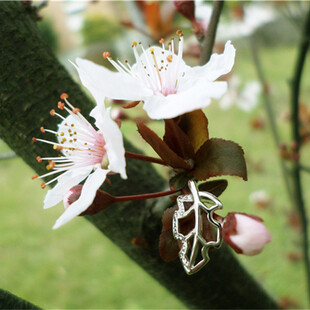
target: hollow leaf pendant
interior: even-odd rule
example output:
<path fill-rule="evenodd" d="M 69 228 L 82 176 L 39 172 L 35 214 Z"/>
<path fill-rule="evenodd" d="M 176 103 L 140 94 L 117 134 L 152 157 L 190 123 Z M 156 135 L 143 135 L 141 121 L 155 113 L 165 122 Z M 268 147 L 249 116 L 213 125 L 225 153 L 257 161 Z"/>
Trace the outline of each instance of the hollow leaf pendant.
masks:
<path fill-rule="evenodd" d="M 208 250 L 212 247 L 218 247 L 221 243 L 221 226 L 213 217 L 214 211 L 222 208 L 221 202 L 212 194 L 208 192 L 199 191 L 196 186 L 194 181 L 191 180 L 187 183 L 191 194 L 181 195 L 177 197 L 178 210 L 175 211 L 173 218 L 173 235 L 175 239 L 180 241 L 182 245 L 179 255 L 180 259 L 187 274 L 190 275 L 200 270 L 209 260 Z M 194 221 L 194 227 L 188 232 L 181 232 L 181 222 L 190 217 L 193 217 Z M 215 238 L 211 238 L 214 240 L 208 240 L 204 237 L 205 223 L 215 234 Z M 203 217 L 207 219 L 207 223 L 203 218 Z"/>

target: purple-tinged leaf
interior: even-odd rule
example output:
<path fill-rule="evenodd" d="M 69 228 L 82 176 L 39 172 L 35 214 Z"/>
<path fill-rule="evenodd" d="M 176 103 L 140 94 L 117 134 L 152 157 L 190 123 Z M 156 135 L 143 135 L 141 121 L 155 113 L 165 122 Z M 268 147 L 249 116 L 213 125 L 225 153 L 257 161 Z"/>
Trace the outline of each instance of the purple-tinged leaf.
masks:
<path fill-rule="evenodd" d="M 137 122 L 138 131 L 143 138 L 147 143 L 151 145 L 151 146 L 158 155 L 163 159 L 166 164 L 174 168 L 182 168 L 187 170 L 191 170 L 191 166 L 183 159 L 174 152 L 164 141 L 159 138 L 157 134 L 145 125 L 145 124 L 141 122 Z"/>
<path fill-rule="evenodd" d="M 176 123 L 173 119 L 166 119 L 165 122 L 165 131 L 164 140 L 169 147 L 177 154 L 181 157 L 185 159 L 195 158 L 194 157 L 195 153 L 193 147 L 189 138 L 184 132 Z"/>
<path fill-rule="evenodd" d="M 166 262 L 172 261 L 178 257 L 178 253 L 180 249 L 178 243 L 174 238 L 172 232 L 172 220 L 174 212 L 177 210 L 177 206 L 173 206 L 175 207 L 168 208 L 163 214 L 162 219 L 162 231 L 159 240 L 159 252 L 162 259 Z"/>
<path fill-rule="evenodd" d="M 163 229 L 160 235 L 159 240 L 159 251 L 160 255 L 163 260 L 163 261 L 168 262 L 175 260 L 178 256 L 178 254 L 180 250 L 178 243 L 174 238 L 172 233 L 172 229 L 167 230 Z"/>
<path fill-rule="evenodd" d="M 247 181 L 247 172 L 243 149 L 237 144 L 235 142 L 221 139 L 214 138 L 205 142 L 203 146 L 199 150 L 196 155 L 195 166 L 192 172 L 192 175 L 199 180 L 205 180 L 211 177 L 221 176 L 225 175 L 238 176 Z"/>
<path fill-rule="evenodd" d="M 200 191 L 206 191 L 211 193 L 217 197 L 218 197 L 224 192 L 227 187 L 228 183 L 227 180 L 221 179 L 220 180 L 216 180 L 203 183 L 199 184 L 198 187 Z"/>
<path fill-rule="evenodd" d="M 205 142 L 209 139 L 208 124 L 208 120 L 202 110 L 196 110 L 185 114 L 180 117 L 180 121 L 179 125 L 180 127 L 186 134 L 189 138 L 194 149 L 195 154 Z"/>

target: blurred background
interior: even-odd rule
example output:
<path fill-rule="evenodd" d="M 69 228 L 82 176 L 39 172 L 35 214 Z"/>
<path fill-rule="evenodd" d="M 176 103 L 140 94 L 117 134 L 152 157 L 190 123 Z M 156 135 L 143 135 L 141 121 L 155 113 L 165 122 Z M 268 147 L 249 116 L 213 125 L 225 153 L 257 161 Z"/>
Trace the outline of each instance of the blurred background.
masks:
<path fill-rule="evenodd" d="M 262 217 L 273 238 L 260 255 L 252 257 L 237 256 L 246 267 L 284 308 L 307 308 L 306 285 L 301 244 L 301 231 L 298 215 L 286 192 L 279 164 L 279 152 L 272 137 L 261 84 L 253 60 L 253 51 L 258 55 L 267 81 L 268 91 L 284 151 L 280 155 L 290 161 L 288 154 L 291 142 L 289 102 L 289 84 L 293 74 L 304 15 L 310 3 L 299 1 L 290 2 L 282 1 L 269 2 L 227 1 L 218 28 L 215 51 L 222 52 L 226 40 L 232 40 L 237 50 L 236 61 L 232 73 L 225 77 L 229 84 L 229 90 L 225 96 L 205 109 L 209 122 L 210 136 L 233 140 L 243 146 L 246 156 L 249 177 L 247 183 L 233 177 L 228 178 L 229 186 L 221 198 L 224 206 L 223 215 L 230 211 L 245 212 Z M 184 307 L 180 302 L 141 269 L 89 223 L 84 218 L 77 218 L 55 232 L 51 229 L 55 221 L 63 211 L 62 205 L 46 210 L 42 209 L 45 191 L 41 190 L 39 181 L 31 181 L 32 171 L 0 140 L 0 190 L 0 263 L 1 267 L 0 287 L 45 308 L 63 308 L 180 309 Z M 86 58 L 102 65 L 108 65 L 102 56 L 102 52 L 109 50 L 111 56 L 134 63 L 131 45 L 132 41 L 140 41 L 145 45 L 157 43 L 161 37 L 169 39 L 174 36 L 177 29 L 182 29 L 185 38 L 184 57 L 187 64 L 197 65 L 199 60 L 199 35 L 207 28 L 213 6 L 207 1 L 196 1 L 195 23 L 189 20 L 177 12 L 173 1 L 53 1 L 32 3 L 42 7 L 38 23 L 42 36 L 74 78 L 79 82 L 76 72 L 68 60 L 74 61 L 76 57 Z M 302 84 L 300 121 L 304 142 L 301 156 L 305 159 L 309 158 L 310 108 L 310 80 L 309 61 L 306 65 Z M 123 114 L 122 129 L 125 136 L 136 145 L 143 143 L 137 133 L 133 119 L 146 117 L 143 109 Z M 160 134 L 164 131 L 162 122 L 150 122 L 150 126 Z M 308 175 L 304 175 L 303 181 L 306 199 L 310 199 L 307 189 L 310 182 Z M 113 102 L 114 116 L 119 117 L 119 105 Z"/>

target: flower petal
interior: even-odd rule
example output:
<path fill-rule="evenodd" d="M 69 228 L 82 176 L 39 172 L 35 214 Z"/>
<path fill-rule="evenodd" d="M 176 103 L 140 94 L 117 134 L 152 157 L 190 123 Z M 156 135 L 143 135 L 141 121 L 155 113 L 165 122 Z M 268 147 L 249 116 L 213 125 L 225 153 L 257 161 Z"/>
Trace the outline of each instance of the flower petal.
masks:
<path fill-rule="evenodd" d="M 90 206 L 94 199 L 97 191 L 104 181 L 109 170 L 105 170 L 100 168 L 98 168 L 88 177 L 82 189 L 80 198 L 68 207 L 64 213 L 60 216 L 53 227 L 53 229 L 56 229 L 63 225 L 72 219 L 80 214 L 84 211 Z"/>
<path fill-rule="evenodd" d="M 123 141 L 123 137 L 121 132 L 117 124 L 111 119 L 110 112 L 111 108 L 109 108 L 105 111 L 98 106 L 92 111 L 92 115 L 96 120 L 95 124 L 102 133 L 106 142 L 105 147 L 107 152 L 109 163 L 108 169 L 114 172 L 119 173 L 123 179 L 127 179 L 126 170 L 125 151 Z"/>
<path fill-rule="evenodd" d="M 56 185 L 53 189 L 49 190 L 48 191 L 45 197 L 44 202 L 44 207 L 42 208 L 46 209 L 54 206 L 63 200 L 65 194 L 74 186 L 78 184 L 84 180 L 90 173 L 93 167 L 92 166 L 88 166 L 86 167 L 67 171 L 67 172 L 60 176 Z"/>
<path fill-rule="evenodd" d="M 236 51 L 234 47 L 231 43 L 231 41 L 227 41 L 223 54 L 213 54 L 210 59 L 208 63 L 202 66 L 193 67 L 193 68 L 188 67 L 188 68 L 185 74 L 186 79 L 195 79 L 203 77 L 210 81 L 214 81 L 219 77 L 230 72 L 234 64 L 235 56 Z"/>
<path fill-rule="evenodd" d="M 169 95 L 165 97 L 160 95 L 154 96 L 149 98 L 145 100 L 144 108 L 151 119 L 163 119 L 172 118 L 194 110 L 201 109 L 209 105 L 211 100 L 209 98 L 214 98 L 218 99 L 226 92 L 227 88 L 227 82 L 207 82 L 201 78 L 194 86 L 184 91 L 181 91 L 176 94 Z"/>
<path fill-rule="evenodd" d="M 146 96 L 152 95 L 152 91 L 149 89 L 141 82 L 137 79 L 126 73 L 119 73 L 113 72 L 103 67 L 85 59 L 77 58 L 75 66 L 77 70 L 83 85 L 88 88 L 91 93 L 94 97 L 97 103 L 102 103 L 105 96 L 110 98 L 124 100 L 142 100 Z"/>

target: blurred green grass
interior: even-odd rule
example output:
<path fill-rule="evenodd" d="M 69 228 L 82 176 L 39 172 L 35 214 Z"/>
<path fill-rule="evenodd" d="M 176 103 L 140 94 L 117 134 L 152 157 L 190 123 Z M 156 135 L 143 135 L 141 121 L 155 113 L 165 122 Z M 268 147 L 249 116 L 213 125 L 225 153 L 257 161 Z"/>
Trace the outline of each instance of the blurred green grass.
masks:
<path fill-rule="evenodd" d="M 31 181 L 32 170 L 23 163 L 21 159 L 0 160 L 1 177 L 0 214 L 0 263 L 1 267 L 0 287 L 10 291 L 44 308 L 66 308 L 175 309 L 180 309 L 185 307 L 142 270 L 88 222 L 78 217 L 57 231 L 50 229 L 63 210 L 61 205 L 48 210 L 42 210 L 42 201 L 46 192 L 41 189 L 38 181 Z M 237 256 L 250 271 L 276 299 L 286 296 L 293 298 L 303 307 L 307 307 L 304 270 L 302 260 L 292 262 L 287 257 L 290 252 L 301 253 L 300 237 L 297 231 L 288 226 L 287 217 L 292 209 L 285 193 L 275 149 L 268 126 L 261 130 L 255 130 L 250 127 L 250 120 L 257 116 L 266 118 L 262 103 L 249 115 L 234 107 L 227 111 L 220 110 L 216 103 L 205 109 L 208 118 L 211 137 L 219 137 L 233 140 L 243 147 L 248 160 L 249 180 L 245 182 L 233 177 L 228 178 L 229 186 L 221 198 L 224 205 L 223 215 L 230 211 L 246 212 L 257 215 L 263 218 L 273 237 L 272 243 L 268 244 L 262 254 L 254 257 Z M 288 81 L 293 71 L 293 65 L 296 55 L 294 48 L 264 48 L 261 55 L 266 75 L 271 85 L 272 97 L 277 115 L 288 109 Z M 238 50 L 235 71 L 245 81 L 256 78 L 249 49 L 241 45 Z M 266 209 L 257 209 L 249 201 L 249 194 L 260 189 L 266 190 L 273 199 L 272 205 Z M 122 128 L 130 140 L 140 144 L 135 127 L 125 121 Z M 289 141 L 289 124 L 278 116 L 277 121 L 283 141 Z M 310 94 L 310 76 L 306 74 L 310 68 L 308 63 L 306 67 L 302 95 L 304 101 Z M 253 163 L 262 162 L 262 172 L 255 171 Z M 309 157 L 309 146 L 304 146 L 303 158 Z M 152 123 L 153 128 L 162 131 L 162 123 Z M 304 177 L 304 189 L 308 188 L 310 178 Z M 7 147 L 1 142 L 0 151 L 8 151 Z M 308 192 L 305 196 L 310 199 Z"/>

